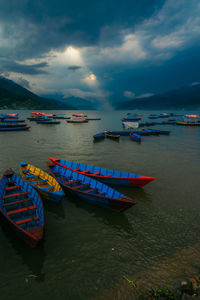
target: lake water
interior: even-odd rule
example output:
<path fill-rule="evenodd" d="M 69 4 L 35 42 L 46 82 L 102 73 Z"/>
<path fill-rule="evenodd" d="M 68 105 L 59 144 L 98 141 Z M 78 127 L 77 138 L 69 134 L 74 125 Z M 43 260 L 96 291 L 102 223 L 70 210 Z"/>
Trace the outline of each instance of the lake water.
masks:
<path fill-rule="evenodd" d="M 101 111 L 85 111 L 89 117 L 101 117 L 102 121 L 91 121 L 85 124 L 69 124 L 62 120 L 60 125 L 41 125 L 27 121 L 31 128 L 28 132 L 0 132 L 0 168 L 1 174 L 10 167 L 17 171 L 21 160 L 46 170 L 46 162 L 49 156 L 125 171 L 156 177 L 156 180 L 143 188 L 129 188 L 115 187 L 120 191 L 136 200 L 138 204 L 122 214 L 87 204 L 81 201 L 73 202 L 66 198 L 60 206 L 52 203 L 44 203 L 45 213 L 45 234 L 43 243 L 37 249 L 31 249 L 12 232 L 7 228 L 0 226 L 0 282 L 1 300 L 21 299 L 52 299 L 56 300 L 117 299 L 123 300 L 134 299 L 128 286 L 123 280 L 123 275 L 146 285 L 150 282 L 157 284 L 169 284 L 200 270 L 200 127 L 191 128 L 173 125 L 152 127 L 172 131 L 169 136 L 157 136 L 143 137 L 142 143 L 138 144 L 132 141 L 127 137 L 121 137 L 119 142 L 107 139 L 97 143 L 93 143 L 93 135 L 104 130 L 122 130 L 121 119 L 126 115 L 126 111 L 105 112 Z M 20 118 L 29 117 L 30 111 L 20 111 Z M 146 111 L 140 111 L 145 119 L 152 112 Z M 63 111 L 70 117 L 73 111 Z"/>

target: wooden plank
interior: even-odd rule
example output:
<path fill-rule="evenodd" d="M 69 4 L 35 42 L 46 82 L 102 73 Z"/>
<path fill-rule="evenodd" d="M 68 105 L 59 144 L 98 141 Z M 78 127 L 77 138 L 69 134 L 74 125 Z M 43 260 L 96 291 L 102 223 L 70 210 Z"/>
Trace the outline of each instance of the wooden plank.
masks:
<path fill-rule="evenodd" d="M 23 212 L 35 209 L 39 206 L 36 205 L 32 205 L 34 206 L 25 207 L 15 210 L 7 212 L 7 215 L 10 215 Z"/>
<path fill-rule="evenodd" d="M 84 185 L 81 185 L 77 186 L 71 188 L 73 189 L 78 189 L 84 187 L 90 186 L 90 184 L 82 184 Z"/>
<path fill-rule="evenodd" d="M 29 198 L 25 200 L 20 200 L 16 201 L 3 204 L 4 208 L 5 207 L 12 205 L 19 204 L 24 202 L 33 201 L 34 198 Z"/>
<path fill-rule="evenodd" d="M 29 194 L 29 192 L 19 192 L 21 193 L 17 193 L 9 195 L 2 196 L 2 199 L 6 199 L 15 197 L 19 196 L 23 196 Z"/>
<path fill-rule="evenodd" d="M 38 220 L 40 217 L 38 216 L 34 218 L 29 218 L 22 220 L 16 221 L 16 224 L 19 225 L 30 222 Z"/>
<path fill-rule="evenodd" d="M 74 180 L 72 181 L 71 181 L 63 183 L 62 184 L 66 185 L 74 183 L 78 182 L 77 183 L 82 181 L 80 180 Z"/>
<path fill-rule="evenodd" d="M 20 188 L 23 186 L 19 185 L 14 185 L 16 186 L 11 186 L 3 189 L 5 190 L 6 191 L 7 191 Z"/>

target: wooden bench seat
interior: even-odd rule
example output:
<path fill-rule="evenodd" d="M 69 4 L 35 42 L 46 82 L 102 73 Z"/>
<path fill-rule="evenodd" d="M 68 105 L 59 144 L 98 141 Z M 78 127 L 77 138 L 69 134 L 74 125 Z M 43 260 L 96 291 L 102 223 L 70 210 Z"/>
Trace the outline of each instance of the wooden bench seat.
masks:
<path fill-rule="evenodd" d="M 97 196 L 105 196 L 107 194 L 105 193 L 100 193 L 96 194 L 93 195 Z"/>
<path fill-rule="evenodd" d="M 39 206 L 36 205 L 32 205 L 34 206 L 25 207 L 18 209 L 7 212 L 7 215 L 10 215 L 23 212 L 35 209 Z"/>
<path fill-rule="evenodd" d="M 39 177 L 39 175 L 33 175 L 35 174 L 31 175 L 30 175 L 23 177 L 25 179 L 30 178 Z"/>
<path fill-rule="evenodd" d="M 57 178 L 60 180 L 70 179 L 72 177 L 70 176 L 66 177 Z"/>
<path fill-rule="evenodd" d="M 97 188 L 92 188 L 94 189 L 90 189 L 83 192 L 88 193 L 89 193 L 93 191 L 97 190 Z"/>
<path fill-rule="evenodd" d="M 43 183 L 41 182 L 47 182 L 49 180 L 40 180 L 36 181 L 32 181 L 28 182 L 32 184 L 33 183 L 41 183 L 39 182 Z"/>
<path fill-rule="evenodd" d="M 6 199 L 15 197 L 22 196 L 29 194 L 29 192 L 19 192 L 21 193 L 17 193 L 8 195 L 2 196 L 2 199 Z"/>
<path fill-rule="evenodd" d="M 47 187 L 43 187 L 39 188 L 43 190 L 44 189 L 51 189 L 55 187 L 53 186 L 48 186 Z"/>
<path fill-rule="evenodd" d="M 64 185 L 68 185 L 69 184 L 81 182 L 81 180 L 74 180 L 67 182 L 63 183 Z"/>
<path fill-rule="evenodd" d="M 20 200 L 7 203 L 3 204 L 4 207 L 11 206 L 17 204 L 19 204 L 25 202 L 33 201 L 34 198 L 29 198 L 25 200 Z"/>
<path fill-rule="evenodd" d="M 90 186 L 90 184 L 84 184 L 77 186 L 71 188 L 74 189 L 78 189 L 84 187 Z"/>
<path fill-rule="evenodd" d="M 3 189 L 5 190 L 6 191 L 7 191 L 15 189 L 21 188 L 21 185 L 13 185 L 15 186 L 11 186 Z"/>
<path fill-rule="evenodd" d="M 17 225 L 19 225 L 34 221 L 39 220 L 40 217 L 38 216 L 34 218 L 29 218 L 17 221 L 16 222 Z"/>

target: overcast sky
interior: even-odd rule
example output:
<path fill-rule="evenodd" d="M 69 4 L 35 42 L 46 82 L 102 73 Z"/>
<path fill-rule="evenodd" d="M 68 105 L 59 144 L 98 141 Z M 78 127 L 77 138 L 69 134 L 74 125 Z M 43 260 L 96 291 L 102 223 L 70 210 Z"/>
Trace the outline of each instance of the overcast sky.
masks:
<path fill-rule="evenodd" d="M 34 92 L 40 95 L 54 95 L 59 94 L 66 98 L 74 96 L 108 105 L 114 101 L 119 101 L 150 96 L 159 93 L 200 82 L 200 0 L 194 0 L 139 0 L 126 0 L 122 1 L 112 0 L 63 1 L 59 0 L 0 0 L 0 71 L 1 75 L 11 79 Z"/>

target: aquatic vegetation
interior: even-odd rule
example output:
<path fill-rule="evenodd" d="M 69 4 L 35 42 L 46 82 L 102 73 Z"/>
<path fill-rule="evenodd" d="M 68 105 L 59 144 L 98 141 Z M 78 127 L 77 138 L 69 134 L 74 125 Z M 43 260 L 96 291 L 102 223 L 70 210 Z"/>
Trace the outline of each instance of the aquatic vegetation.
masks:
<path fill-rule="evenodd" d="M 138 299 L 143 300 L 141 299 L 148 300 L 162 300 L 160 299 L 167 300 L 177 300 L 181 299 L 181 295 L 176 292 L 170 289 L 166 286 L 158 286 L 158 287 L 154 285 L 152 289 L 147 293 L 149 294 L 143 294 L 138 288 L 135 281 L 131 280 L 124 276 L 123 278 L 128 282 L 130 286 L 132 286 L 136 293 L 138 297 Z"/>

